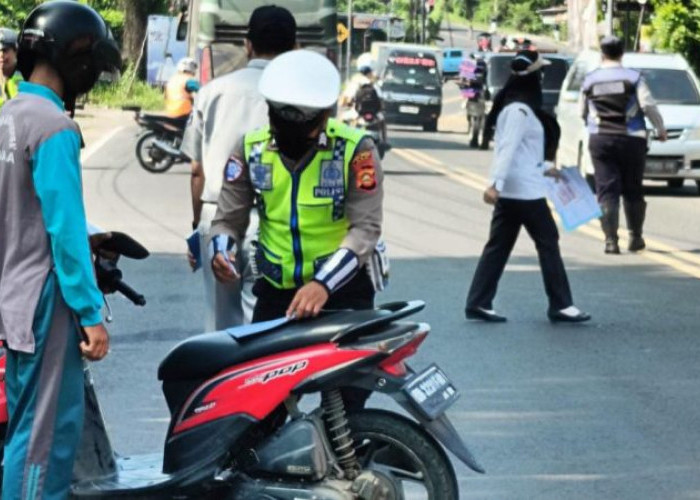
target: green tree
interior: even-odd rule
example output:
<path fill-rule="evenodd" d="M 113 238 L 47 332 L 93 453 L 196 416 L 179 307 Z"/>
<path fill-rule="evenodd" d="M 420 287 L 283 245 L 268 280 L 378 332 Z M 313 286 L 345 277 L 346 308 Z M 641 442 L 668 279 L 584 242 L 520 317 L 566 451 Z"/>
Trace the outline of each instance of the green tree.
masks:
<path fill-rule="evenodd" d="M 654 1 L 655 15 L 652 21 L 654 44 L 659 48 L 683 54 L 697 73 L 700 69 L 700 0 L 673 0 L 669 1 L 659 0 Z"/>

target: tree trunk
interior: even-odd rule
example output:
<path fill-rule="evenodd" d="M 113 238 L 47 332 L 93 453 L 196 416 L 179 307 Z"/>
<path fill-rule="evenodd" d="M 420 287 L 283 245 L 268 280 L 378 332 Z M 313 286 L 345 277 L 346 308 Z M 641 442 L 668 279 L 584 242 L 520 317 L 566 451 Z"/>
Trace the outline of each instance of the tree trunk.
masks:
<path fill-rule="evenodd" d="M 161 2 L 158 0 L 120 0 L 125 13 L 123 43 L 122 51 L 125 59 L 133 63 L 138 59 L 146 34 L 149 14 L 157 12 Z"/>

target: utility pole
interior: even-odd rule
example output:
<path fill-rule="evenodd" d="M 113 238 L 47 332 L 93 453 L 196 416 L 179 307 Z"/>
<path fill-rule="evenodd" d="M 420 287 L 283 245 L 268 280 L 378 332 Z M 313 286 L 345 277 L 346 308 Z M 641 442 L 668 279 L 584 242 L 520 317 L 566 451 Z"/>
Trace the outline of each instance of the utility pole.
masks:
<path fill-rule="evenodd" d="M 605 32 L 606 36 L 611 36 L 613 33 L 613 16 L 614 0 L 603 0 L 607 1 L 607 5 L 605 17 Z"/>
<path fill-rule="evenodd" d="M 348 21 L 348 36 L 346 42 L 346 81 L 349 81 L 351 72 L 350 68 L 351 64 L 352 37 L 353 21 L 352 17 L 353 9 L 353 0 L 348 0 L 348 9 L 347 13 Z"/>

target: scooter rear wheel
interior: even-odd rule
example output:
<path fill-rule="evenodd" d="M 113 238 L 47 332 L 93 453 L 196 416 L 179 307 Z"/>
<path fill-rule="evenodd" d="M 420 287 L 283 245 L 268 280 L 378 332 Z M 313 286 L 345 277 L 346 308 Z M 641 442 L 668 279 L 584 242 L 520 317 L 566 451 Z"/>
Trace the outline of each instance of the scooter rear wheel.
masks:
<path fill-rule="evenodd" d="M 136 156 L 141 166 L 146 170 L 153 173 L 163 173 L 170 169 L 174 162 L 174 158 L 166 153 L 155 148 L 153 142 L 161 138 L 154 132 L 148 132 L 139 139 L 136 146 Z"/>
<path fill-rule="evenodd" d="M 396 414 L 379 410 L 365 410 L 348 416 L 358 458 L 363 469 L 377 471 L 392 479 L 403 496 L 398 497 L 425 500 L 459 500 L 458 485 L 453 467 L 442 447 L 431 435 L 414 422 Z"/>

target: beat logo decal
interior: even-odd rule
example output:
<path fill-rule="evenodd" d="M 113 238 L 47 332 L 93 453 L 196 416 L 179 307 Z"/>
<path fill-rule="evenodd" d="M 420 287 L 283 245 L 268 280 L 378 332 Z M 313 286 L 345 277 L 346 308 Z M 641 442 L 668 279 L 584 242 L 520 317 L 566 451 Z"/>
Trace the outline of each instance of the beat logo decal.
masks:
<path fill-rule="evenodd" d="M 302 360 L 289 365 L 283 366 L 255 376 L 247 379 L 246 380 L 242 387 L 258 384 L 265 384 L 271 381 L 279 378 L 293 375 L 306 369 L 309 364 L 309 360 Z"/>

